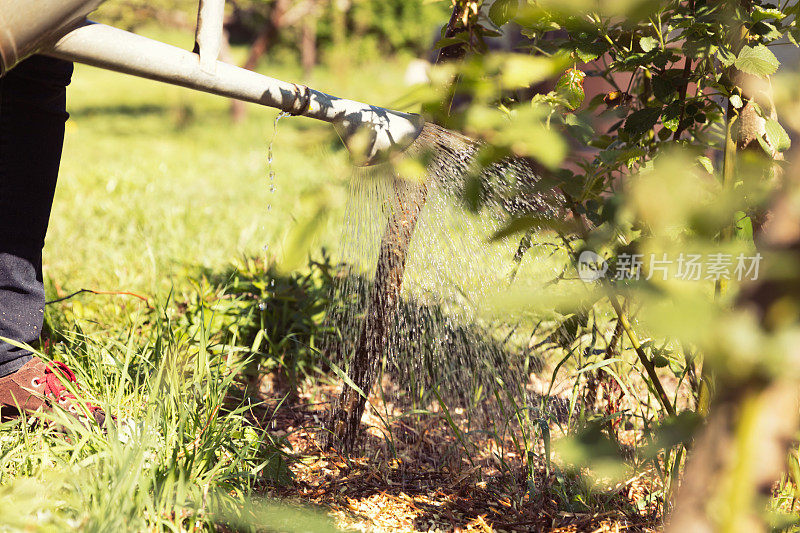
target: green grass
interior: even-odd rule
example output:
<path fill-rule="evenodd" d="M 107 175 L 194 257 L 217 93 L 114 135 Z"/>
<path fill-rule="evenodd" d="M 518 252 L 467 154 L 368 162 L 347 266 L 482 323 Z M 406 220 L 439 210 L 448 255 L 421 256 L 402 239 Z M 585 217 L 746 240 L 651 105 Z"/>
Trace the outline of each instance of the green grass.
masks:
<path fill-rule="evenodd" d="M 352 170 L 331 126 L 305 118 L 285 118 L 280 124 L 274 146 L 275 193 L 268 192 L 267 145 L 273 134 L 274 109 L 250 105 L 246 122 L 235 125 L 229 120 L 229 100 L 218 97 L 77 64 L 67 98 L 70 113 L 60 177 L 45 254 L 47 274 L 67 288 L 90 287 L 137 290 L 161 295 L 173 285 L 180 286 L 195 267 L 221 267 L 234 256 L 258 254 L 267 243 L 271 253 L 280 253 L 285 235 L 307 215 L 308 197 L 326 187 L 342 185 Z M 404 94 L 402 60 L 377 64 L 338 65 L 336 69 L 321 68 L 305 81 L 300 68 L 281 64 L 262 64 L 259 70 L 277 78 L 307 83 L 331 93 L 387 106 Z M 339 235 L 335 220 L 319 229 L 314 239 L 317 246 L 336 246 Z M 192 36 L 156 33 L 160 36 L 188 47 Z M 332 195 L 333 218 L 341 214 L 343 195 Z"/>

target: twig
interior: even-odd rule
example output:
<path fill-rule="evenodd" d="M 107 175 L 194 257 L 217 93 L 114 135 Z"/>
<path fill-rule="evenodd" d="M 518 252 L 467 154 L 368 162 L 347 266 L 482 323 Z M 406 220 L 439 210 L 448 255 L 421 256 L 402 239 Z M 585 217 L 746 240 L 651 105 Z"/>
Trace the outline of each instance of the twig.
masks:
<path fill-rule="evenodd" d="M 45 305 L 49 305 L 68 300 L 82 293 L 89 293 L 97 295 L 123 295 L 132 296 L 141 300 L 147 305 L 148 309 L 153 309 L 153 306 L 149 302 L 147 297 L 128 291 L 103 291 L 83 288 L 68 295 L 54 300 L 46 301 Z"/>

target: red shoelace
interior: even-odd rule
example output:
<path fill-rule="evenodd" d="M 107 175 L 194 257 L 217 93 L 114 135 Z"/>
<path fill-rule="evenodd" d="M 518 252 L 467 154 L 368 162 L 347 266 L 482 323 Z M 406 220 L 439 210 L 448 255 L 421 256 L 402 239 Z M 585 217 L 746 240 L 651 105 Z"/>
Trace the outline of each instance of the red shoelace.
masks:
<path fill-rule="evenodd" d="M 68 382 L 75 383 L 77 389 L 77 380 L 75 374 L 68 366 L 58 361 L 54 361 L 45 368 L 45 388 L 44 395 L 51 396 L 57 400 L 60 404 L 64 404 L 68 400 L 77 400 L 74 394 L 70 392 L 61 380 L 65 378 Z M 95 412 L 99 407 L 87 403 L 86 405 L 90 411 Z M 58 372 L 54 371 L 53 367 L 57 368 Z"/>

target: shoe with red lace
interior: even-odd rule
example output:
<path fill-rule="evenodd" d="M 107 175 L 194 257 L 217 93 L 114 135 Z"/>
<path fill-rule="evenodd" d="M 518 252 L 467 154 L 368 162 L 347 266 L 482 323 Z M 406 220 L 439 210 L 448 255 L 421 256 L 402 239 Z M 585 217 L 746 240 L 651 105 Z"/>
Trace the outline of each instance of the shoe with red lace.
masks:
<path fill-rule="evenodd" d="M 7 420 L 19 417 L 22 412 L 32 414 L 40 411 L 50 411 L 56 406 L 79 418 L 86 418 L 85 411 L 76 398 L 64 385 L 65 381 L 75 384 L 72 389 L 77 389 L 75 374 L 63 363 L 55 361 L 49 364 L 38 358 L 34 357 L 17 371 L 0 379 L 0 419 Z M 94 420 L 103 428 L 106 416 L 104 411 L 99 407 L 86 403 L 86 407 Z"/>

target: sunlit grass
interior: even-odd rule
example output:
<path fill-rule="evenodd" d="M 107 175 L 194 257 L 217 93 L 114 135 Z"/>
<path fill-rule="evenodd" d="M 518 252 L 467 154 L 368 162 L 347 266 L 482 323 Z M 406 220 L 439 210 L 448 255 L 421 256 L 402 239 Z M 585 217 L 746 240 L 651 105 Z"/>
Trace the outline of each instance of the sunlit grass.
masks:
<path fill-rule="evenodd" d="M 269 245 L 268 254 L 280 254 L 285 236 L 307 213 L 304 198 L 330 183 L 340 184 L 350 177 L 349 161 L 330 125 L 303 118 L 286 118 L 280 123 L 274 145 L 275 193 L 270 193 L 267 180 L 267 145 L 273 134 L 273 121 L 278 111 L 251 105 L 245 123 L 232 125 L 227 99 L 78 65 L 68 95 L 69 120 L 59 183 L 45 254 L 46 273 L 66 290 L 87 287 L 164 294 L 173 286 L 184 287 L 186 276 L 198 267 L 221 267 L 236 255 L 263 255 L 263 245 Z M 385 104 L 403 94 L 402 64 L 354 66 L 348 75 L 320 68 L 311 81 L 330 92 Z M 300 68 L 266 63 L 260 69 L 273 76 L 302 82 Z M 315 245 L 335 246 L 340 232 L 335 222 L 316 230 Z M 341 218 L 341 202 L 337 203 L 330 219 Z"/>

